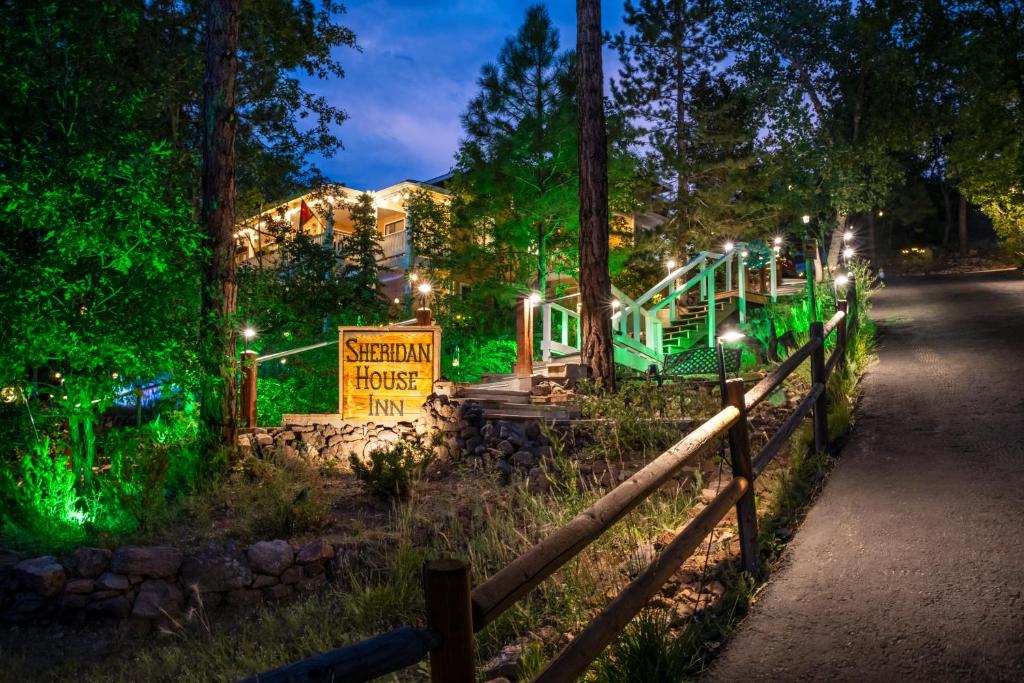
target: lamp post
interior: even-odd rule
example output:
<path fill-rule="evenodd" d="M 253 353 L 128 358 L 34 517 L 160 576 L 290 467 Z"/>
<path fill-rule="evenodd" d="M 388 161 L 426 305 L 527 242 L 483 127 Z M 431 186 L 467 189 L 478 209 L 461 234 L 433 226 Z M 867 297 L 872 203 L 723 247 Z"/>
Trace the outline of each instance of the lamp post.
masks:
<path fill-rule="evenodd" d="M 730 330 L 716 337 L 716 342 L 715 347 L 721 399 L 724 406 L 726 399 L 726 373 L 724 351 L 724 344 L 737 342 L 745 337 L 745 334 L 737 330 Z"/>
<path fill-rule="evenodd" d="M 419 284 L 417 288 L 421 298 L 421 304 L 416 313 L 417 325 L 424 326 L 428 326 L 432 324 L 432 313 L 429 304 L 429 298 L 432 291 L 432 287 L 429 282 L 424 281 Z"/>

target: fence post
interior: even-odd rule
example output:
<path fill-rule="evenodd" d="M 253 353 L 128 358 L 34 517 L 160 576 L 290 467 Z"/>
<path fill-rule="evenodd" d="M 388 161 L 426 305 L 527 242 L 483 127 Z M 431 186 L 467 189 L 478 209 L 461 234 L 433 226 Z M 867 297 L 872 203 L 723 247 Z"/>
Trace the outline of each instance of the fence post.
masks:
<path fill-rule="evenodd" d="M 750 485 L 742 497 L 737 501 L 736 508 L 741 550 L 741 560 L 744 571 L 753 576 L 759 576 L 759 561 L 757 519 L 754 488 L 754 479 L 749 440 L 748 423 L 744 395 L 744 381 L 738 377 L 726 381 L 726 403 L 737 408 L 740 413 L 740 418 L 729 430 L 729 444 L 733 476 L 746 478 Z"/>
<path fill-rule="evenodd" d="M 517 300 L 515 312 L 516 316 L 515 325 L 517 356 L 514 368 L 514 375 L 525 390 L 530 391 L 530 379 L 533 373 L 533 306 L 528 297 L 522 296 Z"/>
<path fill-rule="evenodd" d="M 837 346 L 843 363 L 845 363 L 847 352 L 847 343 L 848 335 L 849 315 L 848 300 L 839 300 L 836 302 L 837 310 L 845 314 L 841 322 L 837 328 Z"/>
<path fill-rule="evenodd" d="M 810 339 L 818 339 L 819 343 L 811 354 L 811 377 L 814 384 L 822 384 L 823 388 L 827 383 L 825 372 L 824 324 L 818 320 L 810 324 Z M 828 445 L 827 406 L 826 391 L 823 390 L 816 401 L 813 412 L 814 449 L 818 452 L 824 452 Z"/>
<path fill-rule="evenodd" d="M 430 653 L 431 683 L 474 683 L 476 678 L 469 565 L 459 560 L 449 558 L 429 561 L 424 565 L 424 590 L 428 625 L 439 633 L 442 639 L 440 646 Z"/>
<path fill-rule="evenodd" d="M 256 361 L 257 353 L 253 350 L 245 350 L 242 355 L 243 380 L 242 385 L 242 414 L 243 420 L 248 428 L 257 428 L 257 385 L 258 365 Z"/>

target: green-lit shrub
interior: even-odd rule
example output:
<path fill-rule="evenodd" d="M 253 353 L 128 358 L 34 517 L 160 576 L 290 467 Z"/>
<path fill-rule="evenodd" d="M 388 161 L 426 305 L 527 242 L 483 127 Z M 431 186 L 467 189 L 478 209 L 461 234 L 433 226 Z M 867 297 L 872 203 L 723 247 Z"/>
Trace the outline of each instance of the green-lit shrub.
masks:
<path fill-rule="evenodd" d="M 85 535 L 83 527 L 90 515 L 82 509 L 82 501 L 76 485 L 76 478 L 66 454 L 52 451 L 49 439 L 42 439 L 9 466 L 0 471 L 0 519 L 7 534 L 24 541 L 30 539 L 59 544 L 76 542 Z"/>
<path fill-rule="evenodd" d="M 496 338 L 480 342 L 469 335 L 445 344 L 442 357 L 443 376 L 455 381 L 478 382 L 484 373 L 510 373 L 517 351 L 514 339 Z M 458 367 L 453 365 L 453 360 L 457 357 L 459 361 Z"/>
<path fill-rule="evenodd" d="M 429 461 L 429 455 L 426 450 L 408 441 L 399 441 L 389 448 L 376 450 L 370 453 L 369 462 L 365 463 L 354 453 L 350 455 L 350 462 L 354 473 L 368 491 L 377 495 L 402 499 L 407 499 L 417 478 Z"/>

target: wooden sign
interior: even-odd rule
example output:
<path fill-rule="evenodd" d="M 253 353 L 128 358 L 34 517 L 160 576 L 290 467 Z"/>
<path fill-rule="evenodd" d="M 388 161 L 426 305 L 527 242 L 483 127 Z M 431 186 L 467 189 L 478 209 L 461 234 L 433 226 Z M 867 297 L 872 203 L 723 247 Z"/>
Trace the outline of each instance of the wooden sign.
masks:
<path fill-rule="evenodd" d="M 339 327 L 339 403 L 342 420 L 376 422 L 411 420 L 419 416 L 423 404 L 432 391 L 433 382 L 440 377 L 440 329 L 434 326 L 423 327 Z"/>

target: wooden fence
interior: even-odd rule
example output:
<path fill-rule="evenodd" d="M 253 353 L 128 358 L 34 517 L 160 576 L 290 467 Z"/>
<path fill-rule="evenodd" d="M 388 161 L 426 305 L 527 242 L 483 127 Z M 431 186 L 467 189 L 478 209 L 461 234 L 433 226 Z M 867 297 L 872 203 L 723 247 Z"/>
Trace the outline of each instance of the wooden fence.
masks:
<path fill-rule="evenodd" d="M 245 683 L 270 683 L 308 681 L 342 681 L 356 683 L 401 670 L 429 657 L 433 683 L 470 683 L 476 680 L 474 636 L 575 556 L 689 464 L 710 450 L 722 435 L 729 440 L 733 478 L 702 511 L 681 530 L 642 573 L 630 583 L 534 678 L 534 683 L 574 682 L 696 549 L 732 507 L 736 507 L 743 570 L 755 576 L 760 573 L 753 483 L 808 414 L 813 413 L 814 449 L 823 451 L 828 447 L 826 386 L 829 376 L 845 358 L 848 334 L 856 328 L 856 313 L 841 299 L 831 320 L 811 323 L 810 339 L 746 393 L 742 379 L 727 380 L 722 409 L 634 475 L 472 590 L 468 563 L 445 558 L 426 563 L 423 576 L 428 626 L 421 628 L 401 628 L 246 679 Z M 755 456 L 750 450 L 748 414 L 809 358 L 813 385 L 781 426 Z M 825 358 L 825 341 L 834 332 L 837 339 L 829 358 Z"/>

